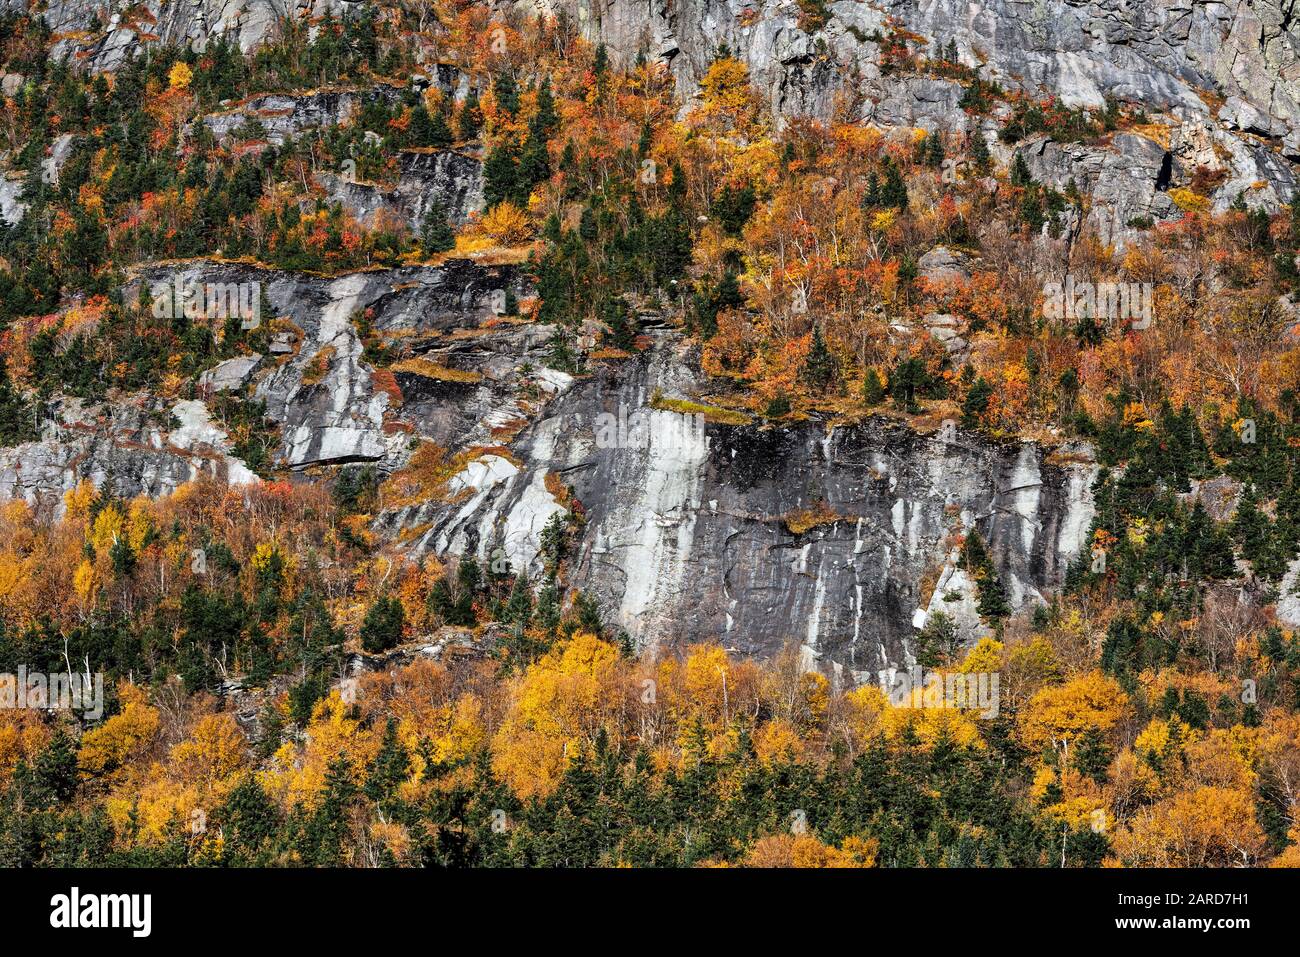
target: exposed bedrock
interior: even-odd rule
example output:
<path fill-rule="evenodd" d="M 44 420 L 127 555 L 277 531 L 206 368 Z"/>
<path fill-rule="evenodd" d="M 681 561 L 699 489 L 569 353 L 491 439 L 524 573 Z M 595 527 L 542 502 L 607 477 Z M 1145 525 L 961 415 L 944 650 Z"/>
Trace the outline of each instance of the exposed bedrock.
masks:
<path fill-rule="evenodd" d="M 970 586 L 954 563 L 954 533 L 976 527 L 987 540 L 1013 605 L 1039 600 L 1044 590 L 1059 584 L 1092 519 L 1090 463 L 1049 465 L 1035 443 L 996 444 L 964 432 L 949 442 L 916 433 L 885 417 L 830 429 L 817 420 L 781 427 L 702 425 L 670 410 L 648 408 L 656 391 L 667 397 L 688 395 L 696 379 L 674 336 L 668 333 L 653 350 L 573 384 L 511 447 L 523 467 L 494 455 L 462 472 L 454 505 L 415 506 L 383 517 L 380 527 L 422 529 L 412 548 L 444 554 L 473 553 L 486 562 L 504 552 L 514 568 L 538 573 L 538 538 L 549 517 L 563 508 L 553 495 L 557 479 L 571 487 L 588 518 L 573 558 L 574 584 L 597 594 L 608 619 L 644 643 L 671 643 L 716 639 L 747 654 L 769 655 L 793 639 L 811 660 L 860 672 L 908 662 L 914 627 L 939 608 L 955 618 L 968 638 L 981 632 Z M 619 439 L 611 442 L 610 422 L 629 423 Z"/>

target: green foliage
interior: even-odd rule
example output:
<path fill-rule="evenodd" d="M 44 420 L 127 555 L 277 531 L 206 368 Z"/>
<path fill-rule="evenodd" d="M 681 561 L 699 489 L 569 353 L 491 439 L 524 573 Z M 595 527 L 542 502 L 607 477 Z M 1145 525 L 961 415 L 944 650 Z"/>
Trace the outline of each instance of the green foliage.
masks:
<path fill-rule="evenodd" d="M 405 615 L 400 601 L 394 596 L 382 596 L 369 607 L 360 631 L 362 646 L 365 651 L 373 653 L 383 652 L 395 646 L 401 642 L 405 625 Z"/>

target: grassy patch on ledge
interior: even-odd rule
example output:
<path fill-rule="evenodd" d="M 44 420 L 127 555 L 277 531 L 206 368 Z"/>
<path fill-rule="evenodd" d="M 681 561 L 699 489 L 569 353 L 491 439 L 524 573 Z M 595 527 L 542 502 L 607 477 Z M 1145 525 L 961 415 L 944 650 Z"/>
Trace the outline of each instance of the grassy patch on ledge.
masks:
<path fill-rule="evenodd" d="M 458 370 L 421 358 L 412 358 L 396 363 L 390 367 L 391 371 L 408 373 L 442 381 L 466 384 L 477 384 L 483 380 L 483 376 L 479 373 L 467 370 Z"/>
<path fill-rule="evenodd" d="M 749 425 L 753 418 L 741 412 L 680 399 L 667 398 L 656 392 L 649 405 L 654 409 L 670 411 L 685 415 L 702 415 L 706 422 L 737 426 Z"/>
<path fill-rule="evenodd" d="M 844 517 L 830 508 L 825 501 L 818 501 L 814 506 L 786 514 L 781 520 L 787 530 L 796 535 L 800 535 L 816 527 L 830 525 L 842 520 Z"/>

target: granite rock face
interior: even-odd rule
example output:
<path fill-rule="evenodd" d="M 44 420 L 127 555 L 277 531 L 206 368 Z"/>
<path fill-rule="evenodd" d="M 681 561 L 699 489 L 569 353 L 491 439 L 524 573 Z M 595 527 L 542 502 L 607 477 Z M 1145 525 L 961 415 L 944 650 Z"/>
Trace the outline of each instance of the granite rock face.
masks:
<path fill-rule="evenodd" d="M 141 494 L 155 497 L 172 493 L 179 486 L 204 474 L 236 486 L 260 481 L 241 461 L 230 454 L 228 435 L 201 401 L 187 400 L 172 402 L 141 396 L 130 401 L 88 405 L 70 397 L 59 400 L 40 440 L 0 449 L 0 500 L 22 499 L 35 507 L 61 513 L 64 494 L 86 479 L 125 498 Z"/>
<path fill-rule="evenodd" d="M 221 143 L 242 129 L 252 126 L 260 127 L 264 139 L 276 146 L 308 130 L 346 124 L 352 121 L 367 100 L 376 99 L 392 104 L 402 96 L 403 89 L 386 84 L 377 84 L 367 90 L 329 89 L 299 93 L 269 94 L 252 98 L 234 107 L 205 116 L 203 122 Z"/>
<path fill-rule="evenodd" d="M 971 435 L 921 436 L 883 418 L 831 429 L 818 422 L 769 427 L 712 425 L 651 404 L 654 395 L 685 396 L 699 383 L 674 333 L 663 333 L 645 354 L 599 370 L 550 403 L 510 447 L 517 462 L 489 455 L 461 473 L 455 504 L 413 506 L 382 517 L 380 529 L 424 528 L 411 547 L 417 552 L 475 555 L 485 563 L 507 557 L 513 569 L 538 574 L 539 537 L 549 518 L 565 508 L 555 497 L 556 482 L 569 487 L 587 516 L 576 551 L 574 584 L 596 594 L 608 619 L 644 643 L 673 643 L 716 639 L 747 654 L 772 655 L 791 639 L 802 646 L 806 662 L 863 672 L 908 662 L 915 628 L 937 609 L 951 615 L 969 638 L 981 632 L 969 582 L 963 586 L 953 552 L 956 533 L 976 527 L 988 541 L 1013 605 L 1039 601 L 1043 590 L 1060 584 L 1091 523 L 1093 465 L 1049 465 L 1041 449 L 1030 443 L 994 444 Z"/>
<path fill-rule="evenodd" d="M 147 0 L 143 3 L 96 4 L 86 0 L 50 0 L 42 12 L 54 35 L 63 35 L 53 50 L 55 56 L 72 59 L 95 72 L 113 72 L 143 48 L 146 39 L 201 49 L 210 41 L 225 36 L 246 53 L 277 34 L 281 20 L 290 16 L 315 20 L 328 14 L 339 17 L 348 4 L 340 0 Z M 5 0 L 0 9 L 24 13 L 28 6 L 21 0 Z"/>
<path fill-rule="evenodd" d="M 268 142 L 278 145 L 307 131 L 352 122 L 366 104 L 377 100 L 391 106 L 399 102 L 409 91 L 421 91 L 431 86 L 437 87 L 448 98 L 463 98 L 477 85 L 470 76 L 449 64 L 436 64 L 427 72 L 415 75 L 403 84 L 377 82 L 363 88 L 332 87 L 306 91 L 267 94 L 255 96 L 204 117 L 203 122 L 221 142 L 247 124 L 254 123 L 260 125 Z"/>
<path fill-rule="evenodd" d="M 255 284 L 269 306 L 270 351 L 226 360 L 203 375 L 196 398 L 169 404 L 142 395 L 90 408 L 66 399 L 43 441 L 0 451 L 0 495 L 58 506 L 64 492 L 86 477 L 123 495 L 163 495 L 204 472 L 237 483 L 258 481 L 236 457 L 204 404 L 217 392 L 234 390 L 263 401 L 280 437 L 273 461 L 292 472 L 369 462 L 383 474 L 403 466 L 420 440 L 455 450 L 484 447 L 448 484 L 447 495 L 382 513 L 373 529 L 418 554 L 472 554 L 536 574 L 541 533 L 552 516 L 568 510 L 565 487 L 587 515 L 572 556 L 572 584 L 594 594 L 608 620 L 649 644 L 715 639 L 749 654 L 772 655 L 792 639 L 802 646 L 806 666 L 860 672 L 909 663 L 915 629 L 937 610 L 950 615 L 969 639 L 981 633 L 972 587 L 955 560 L 956 536 L 974 527 L 987 539 L 1013 606 L 1041 600 L 1082 547 L 1092 516 L 1090 464 L 1053 465 L 1034 443 L 999 444 L 951 430 L 925 437 L 881 416 L 857 424 L 721 425 L 669 410 L 656 397 L 687 398 L 702 386 L 693 352 L 673 331 L 648 325 L 649 348 L 625 360 L 602 362 L 578 379 L 543 366 L 553 328 L 496 316 L 501 290 L 528 295 L 516 268 L 453 260 L 438 266 L 415 266 L 322 278 L 205 261 L 146 269 L 135 282 Z M 381 337 L 405 342 L 415 360 L 376 370 L 356 320 L 362 314 Z"/>
<path fill-rule="evenodd" d="M 992 0 L 979 4 L 958 0 L 886 0 L 881 4 L 828 3 L 825 18 L 807 15 L 793 2 L 717 0 L 670 4 L 660 0 L 517 0 L 516 9 L 566 10 L 590 38 L 605 43 L 613 56 L 628 62 L 640 53 L 667 61 L 687 101 L 722 44 L 746 63 L 776 117 L 811 116 L 825 120 L 842 111 L 877 125 L 966 133 L 973 131 L 973 117 L 960 108 L 961 84 L 941 77 L 881 71 L 881 48 L 894 23 L 929 42 L 928 56 L 952 41 L 962 63 L 1005 88 L 1054 99 L 1066 106 L 1097 111 L 1111 98 L 1140 105 L 1172 131 L 1172 150 L 1132 134 L 1099 146 L 1030 142 L 1040 172 L 1063 184 L 1072 176 L 1093 202 L 1092 225 L 1106 241 L 1122 246 L 1136 234 L 1128 222 L 1158 222 L 1178 212 L 1162 193 L 1185 184 L 1196 167 L 1228 167 L 1210 199 L 1218 212 L 1238 198 L 1274 210 L 1291 200 L 1297 188 L 1290 160 L 1300 158 L 1300 37 L 1291 0 L 1231 0 L 1207 4 L 1185 0 Z"/>
<path fill-rule="evenodd" d="M 386 472 L 406 461 L 412 440 L 424 437 L 449 446 L 492 441 L 492 428 L 520 421 L 529 412 L 514 400 L 516 367 L 530 356 L 537 363 L 550 331 L 547 327 L 506 325 L 471 336 L 456 335 L 457 330 L 479 330 L 495 313 L 506 287 L 526 292 L 515 266 L 479 266 L 461 259 L 439 265 L 355 273 L 332 279 L 204 261 L 146 269 L 127 287 L 127 297 L 138 296 L 138 284 L 201 284 L 233 288 L 244 284 L 270 304 L 272 314 L 256 317 L 272 325 L 270 355 L 240 355 L 210 368 L 197 381 L 197 398 L 170 402 L 142 393 L 91 405 L 66 396 L 55 401 L 52 422 L 38 441 L 0 450 L 0 499 L 19 498 L 58 510 L 64 493 L 83 479 L 111 487 L 118 496 L 164 495 L 205 473 L 238 485 L 259 479 L 232 453 L 226 432 L 211 418 L 206 403 L 219 392 L 238 392 L 265 403 L 268 418 L 279 430 L 280 446 L 272 451 L 273 464 L 292 469 L 370 461 Z M 477 369 L 477 383 L 445 382 L 416 374 L 396 373 L 393 385 L 377 382 L 354 319 L 368 310 L 379 332 L 426 338 L 421 352 L 443 367 Z M 567 377 L 551 372 L 550 390 Z"/>
<path fill-rule="evenodd" d="M 400 175 L 397 183 L 391 190 L 377 184 L 354 182 L 343 176 L 319 173 L 316 179 L 325 186 L 330 200 L 339 203 L 360 221 L 370 225 L 382 211 L 403 221 L 418 232 L 435 198 L 441 203 L 450 222 L 462 223 L 484 207 L 482 162 L 476 157 L 454 150 L 411 150 L 400 153 Z"/>
<path fill-rule="evenodd" d="M 567 10 L 591 39 L 604 41 L 613 53 L 629 60 L 641 52 L 667 60 L 689 96 L 722 43 L 747 62 L 760 87 L 771 91 L 778 112 L 828 115 L 836 90 L 862 84 L 872 93 L 886 93 L 895 80 L 879 74 L 879 43 L 893 18 L 909 31 L 939 43 L 955 42 L 961 61 L 1010 87 L 1057 96 L 1065 105 L 1100 108 L 1108 95 L 1141 101 L 1153 108 L 1212 115 L 1199 93 L 1221 88 L 1225 100 L 1219 112 L 1225 121 L 1249 122 L 1267 135 L 1282 135 L 1300 126 L 1300 49 L 1290 0 L 1230 0 L 1220 3 L 1162 0 L 1139 4 L 1121 0 L 992 0 L 978 4 L 960 0 L 886 0 L 880 4 L 828 3 L 824 22 L 801 12 L 797 4 L 772 0 L 742 3 L 731 0 L 667 3 L 662 0 L 519 0 L 517 7 Z"/>
<path fill-rule="evenodd" d="M 238 286 L 249 283 L 269 304 L 273 315 L 257 317 L 271 324 L 271 354 L 248 367 L 249 359 L 232 360 L 212 370 L 207 383 L 211 389 L 230 388 L 231 379 L 246 383 L 253 397 L 266 403 L 267 413 L 280 428 L 282 441 L 278 463 L 294 470 L 314 465 L 376 462 L 389 469 L 402 460 L 415 427 L 401 419 L 401 394 L 376 383 L 373 367 L 366 359 L 357 319 L 366 313 L 377 332 L 434 340 L 458 328 L 474 328 L 493 317 L 507 287 L 524 292 L 515 266 L 479 266 L 466 260 L 450 260 L 442 265 L 359 272 L 330 279 L 200 260 L 178 268 L 150 267 L 139 280 L 150 284 Z M 458 432 L 440 436 L 448 441 L 464 439 Z"/>

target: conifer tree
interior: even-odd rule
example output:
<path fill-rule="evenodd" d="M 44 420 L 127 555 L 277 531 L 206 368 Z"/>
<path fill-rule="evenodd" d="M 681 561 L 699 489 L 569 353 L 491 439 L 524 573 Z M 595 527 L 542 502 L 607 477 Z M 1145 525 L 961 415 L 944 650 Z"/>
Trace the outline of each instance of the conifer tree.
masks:
<path fill-rule="evenodd" d="M 425 213 L 421 236 L 421 243 L 426 255 L 449 251 L 455 248 L 456 240 L 454 231 L 448 222 L 446 211 L 441 200 L 435 197 L 431 200 Z"/>

